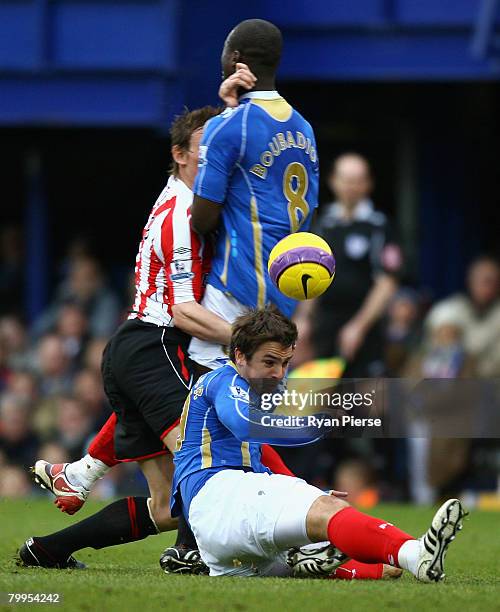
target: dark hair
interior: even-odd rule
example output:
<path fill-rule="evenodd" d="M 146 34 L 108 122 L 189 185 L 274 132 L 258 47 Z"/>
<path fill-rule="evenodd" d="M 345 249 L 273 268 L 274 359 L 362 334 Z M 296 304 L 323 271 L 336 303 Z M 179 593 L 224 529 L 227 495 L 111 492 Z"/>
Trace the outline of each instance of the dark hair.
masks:
<path fill-rule="evenodd" d="M 189 151 L 190 141 L 191 137 L 194 131 L 204 126 L 207 121 L 221 113 L 222 109 L 210 106 L 206 106 L 192 111 L 190 111 L 186 108 L 182 114 L 175 117 L 172 123 L 169 131 L 171 139 L 171 146 L 177 146 L 184 151 Z M 169 171 L 173 176 L 178 176 L 179 171 L 179 167 L 176 161 L 172 159 L 172 163 Z"/>
<path fill-rule="evenodd" d="M 274 74 L 280 61 L 283 43 L 281 31 L 271 22 L 259 19 L 249 19 L 242 22 L 235 27 L 229 35 L 226 42 L 227 46 L 230 51 L 239 51 L 241 56 L 240 61 L 247 63 L 255 74 Z"/>
<path fill-rule="evenodd" d="M 291 320 L 286 317 L 274 306 L 270 305 L 258 310 L 253 310 L 237 318 L 233 324 L 232 329 L 232 333 L 229 353 L 231 360 L 235 361 L 235 351 L 237 347 L 244 354 L 247 359 L 250 359 L 259 347 L 265 342 L 274 341 L 286 347 L 294 345 L 298 336 L 297 326 Z"/>

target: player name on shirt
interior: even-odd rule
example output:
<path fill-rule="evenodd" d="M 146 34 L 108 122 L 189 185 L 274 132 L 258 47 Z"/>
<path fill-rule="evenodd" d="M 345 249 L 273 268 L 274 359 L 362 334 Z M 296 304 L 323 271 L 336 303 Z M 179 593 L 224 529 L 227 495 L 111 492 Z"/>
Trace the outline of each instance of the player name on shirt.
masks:
<path fill-rule="evenodd" d="M 282 132 L 276 133 L 268 144 L 269 148 L 260 154 L 260 163 L 255 164 L 250 168 L 250 172 L 265 180 L 267 176 L 267 168 L 271 167 L 274 162 L 274 158 L 279 156 L 285 150 L 291 148 L 296 148 L 303 149 L 313 163 L 317 162 L 317 154 L 315 146 L 312 143 L 310 138 L 306 138 L 302 132 L 296 130 L 295 135 L 290 131 L 286 131 L 286 135 Z"/>

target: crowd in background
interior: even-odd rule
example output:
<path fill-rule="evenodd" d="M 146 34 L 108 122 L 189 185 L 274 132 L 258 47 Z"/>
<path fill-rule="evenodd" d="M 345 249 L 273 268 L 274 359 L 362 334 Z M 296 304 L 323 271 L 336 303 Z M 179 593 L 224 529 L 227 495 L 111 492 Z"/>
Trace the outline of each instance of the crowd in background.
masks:
<path fill-rule="evenodd" d="M 42 493 L 32 485 L 28 469 L 39 457 L 54 463 L 76 460 L 84 454 L 89 442 L 110 414 L 101 380 L 100 363 L 103 349 L 112 332 L 126 316 L 132 300 L 133 276 L 117 292 L 106 279 L 102 265 L 81 243 L 68 245 L 68 255 L 50 303 L 30 327 L 22 319 L 22 291 L 18 283 L 22 273 L 22 256 L 16 231 L 6 227 L 1 237 L 0 296 L 0 497 L 17 497 Z M 430 305 L 428 296 L 405 284 L 405 279 L 400 274 L 391 287 L 377 288 L 382 307 L 363 313 L 371 328 L 364 326 L 361 339 L 352 323 L 361 321 L 363 314 L 349 313 L 330 334 L 339 334 L 339 343 L 331 342 L 331 356 L 342 350 L 351 350 L 351 364 L 358 360 L 371 367 L 373 355 L 363 362 L 364 344 L 370 345 L 372 330 L 378 331 L 374 346 L 381 352 L 376 376 L 427 378 L 500 378 L 500 265 L 492 258 L 482 256 L 470 264 L 464 283 L 464 291 Z M 420 503 L 430 503 L 444 491 L 459 492 L 465 488 L 496 488 L 494 465 L 488 479 L 473 470 L 475 453 L 482 457 L 489 444 L 472 444 L 462 440 L 448 441 L 448 446 L 439 449 L 423 438 L 409 436 L 398 440 L 325 440 L 313 449 L 291 449 L 285 453 L 286 459 L 297 473 L 322 486 L 351 491 L 351 500 L 366 508 L 382 499 L 408 499 Z M 94 490 L 93 496 L 109 497 L 144 489 L 144 482 L 132 463 L 113 469 Z M 318 347 L 316 335 L 303 324 L 310 314 L 302 313 L 297 320 L 302 339 L 297 348 L 295 367 L 306 360 L 328 356 L 324 346 Z M 452 471 L 439 477 L 427 464 L 444 453 L 456 459 Z M 329 321 L 331 304 L 326 299 L 316 305 L 315 320 Z M 386 253 L 384 273 L 400 267 L 394 251 Z M 366 202 L 371 186 L 368 180 L 359 199 Z M 350 245 L 356 254 L 363 245 L 359 238 Z M 493 440 L 491 456 L 499 458 L 498 445 Z M 332 220 L 339 210 L 337 201 L 330 214 Z M 337 289 L 335 284 L 330 289 L 332 296 Z"/>

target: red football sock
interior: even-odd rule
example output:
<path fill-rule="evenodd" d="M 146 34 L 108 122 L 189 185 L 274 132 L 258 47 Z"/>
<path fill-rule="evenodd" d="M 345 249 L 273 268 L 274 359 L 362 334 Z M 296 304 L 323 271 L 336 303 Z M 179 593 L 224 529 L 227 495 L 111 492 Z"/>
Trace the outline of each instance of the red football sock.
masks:
<path fill-rule="evenodd" d="M 330 519 L 328 526 L 328 537 L 331 543 L 353 559 L 366 563 L 385 563 L 398 566 L 398 553 L 401 546 L 405 541 L 416 539 L 387 522 L 367 515 L 351 507 L 341 510 Z"/>
<path fill-rule="evenodd" d="M 284 462 L 281 457 L 275 449 L 267 444 L 263 444 L 261 447 L 261 460 L 264 466 L 268 467 L 274 474 L 278 474 L 290 476 L 296 476 L 289 469 Z"/>
<path fill-rule="evenodd" d="M 88 450 L 90 456 L 101 461 L 110 467 L 116 466 L 119 462 L 115 457 L 114 438 L 114 434 L 116 423 L 116 415 L 114 412 L 106 422 L 94 438 L 91 443 Z"/>
<path fill-rule="evenodd" d="M 383 563 L 368 564 L 359 562 L 354 560 L 350 560 L 340 566 L 331 574 L 330 578 L 334 579 L 349 580 L 357 579 L 364 580 L 381 580 L 383 573 Z"/>

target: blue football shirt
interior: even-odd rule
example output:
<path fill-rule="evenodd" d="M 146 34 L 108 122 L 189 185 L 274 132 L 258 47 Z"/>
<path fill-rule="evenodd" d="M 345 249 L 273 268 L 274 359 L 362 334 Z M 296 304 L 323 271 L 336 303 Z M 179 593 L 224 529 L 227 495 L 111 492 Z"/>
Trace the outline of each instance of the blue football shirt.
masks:
<path fill-rule="evenodd" d="M 208 479 L 221 470 L 233 468 L 256 472 L 271 472 L 261 461 L 261 447 L 263 443 L 285 446 L 298 446 L 316 441 L 321 436 L 316 427 L 302 426 L 287 428 L 280 424 L 274 425 L 270 417 L 269 423 L 261 421 L 263 413 L 259 406 L 259 396 L 251 389 L 247 380 L 240 376 L 234 364 L 229 363 L 199 378 L 185 402 L 180 422 L 180 433 L 174 458 L 175 469 L 173 479 L 171 506 L 174 517 L 184 511 L 187 518 L 191 501 Z"/>
<path fill-rule="evenodd" d="M 276 92 L 250 92 L 241 98 L 239 106 L 234 109 L 227 109 L 220 115 L 207 122 L 200 146 L 199 165 L 193 193 L 223 206 L 216 250 L 208 283 L 233 296 L 245 306 L 260 307 L 273 302 L 287 317 L 293 313 L 297 302 L 283 295 L 270 280 L 267 270 L 269 254 L 278 241 L 291 233 L 309 230 L 313 212 L 318 203 L 319 164 L 313 130 L 309 123 Z"/>

